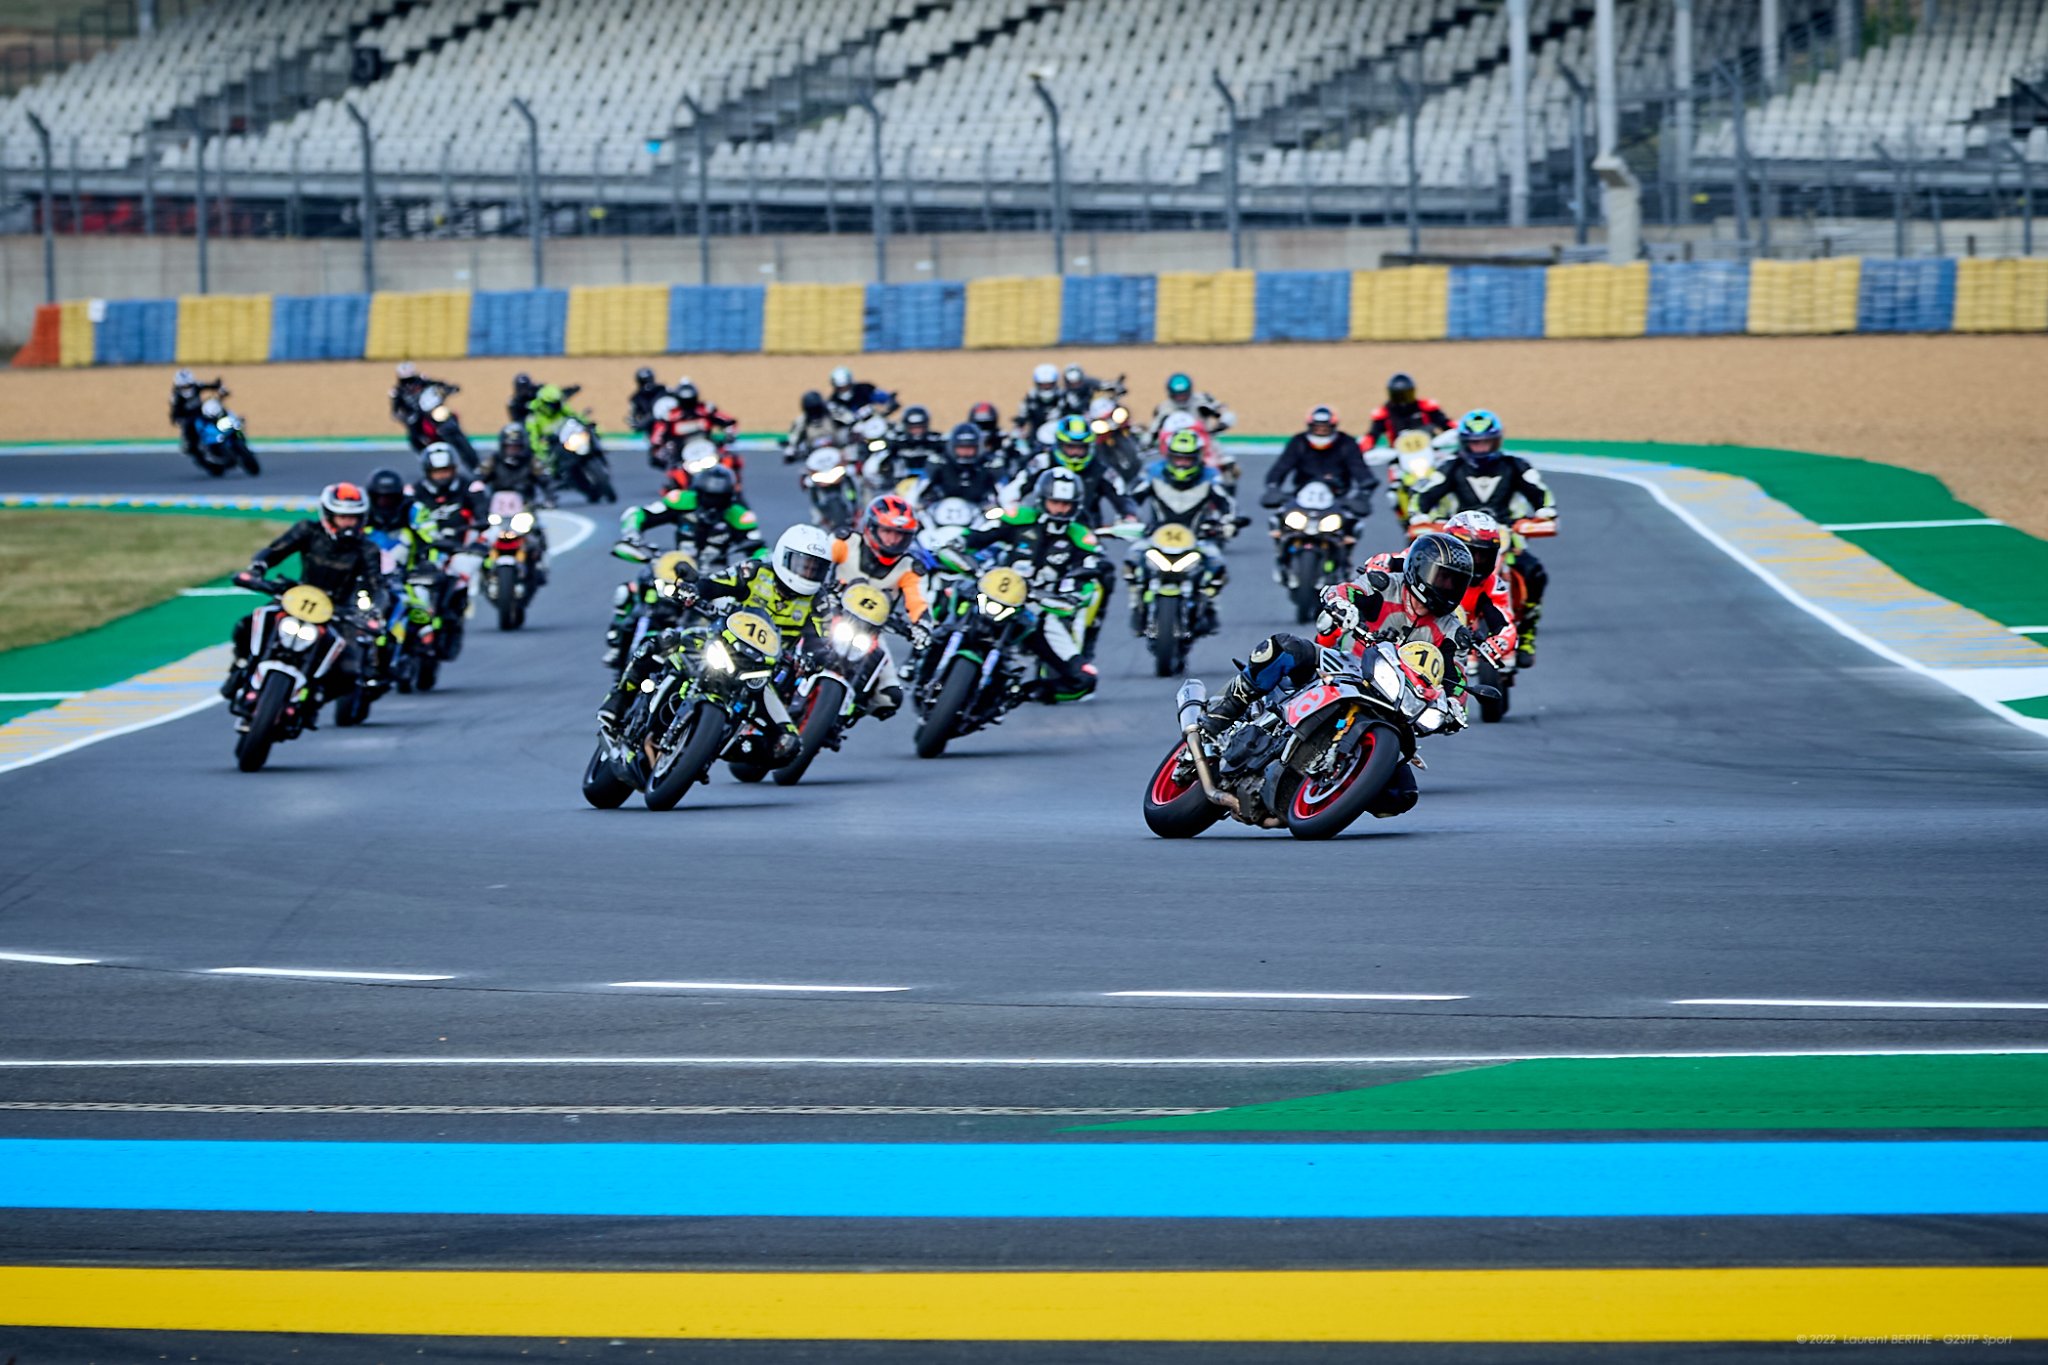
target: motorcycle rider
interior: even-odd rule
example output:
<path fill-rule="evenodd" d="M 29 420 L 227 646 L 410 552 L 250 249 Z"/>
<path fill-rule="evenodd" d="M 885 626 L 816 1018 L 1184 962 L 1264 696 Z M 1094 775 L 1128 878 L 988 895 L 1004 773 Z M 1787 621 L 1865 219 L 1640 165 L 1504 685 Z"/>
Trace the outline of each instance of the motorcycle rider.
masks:
<path fill-rule="evenodd" d="M 750 560 L 719 574 L 694 577 L 676 596 L 683 608 L 700 601 L 729 601 L 767 616 L 781 633 L 786 646 L 801 640 L 813 628 L 816 597 L 834 573 L 829 536 L 820 528 L 808 524 L 792 526 L 781 534 L 767 560 Z M 665 656 L 683 644 L 681 631 L 670 630 L 647 641 L 622 672 L 619 683 L 599 709 L 600 724 L 609 732 L 624 716 L 643 680 L 652 676 Z M 761 690 L 761 705 L 780 732 L 772 763 L 780 767 L 797 754 L 801 738 L 780 692 L 772 685 Z"/>
<path fill-rule="evenodd" d="M 1171 521 L 1185 526 L 1196 535 L 1205 565 L 1194 625 L 1199 634 L 1215 629 L 1215 599 L 1227 581 L 1227 567 L 1220 541 L 1233 537 L 1238 529 L 1234 500 L 1223 486 L 1220 476 L 1203 462 L 1201 441 L 1195 432 L 1183 430 L 1169 438 L 1167 454 L 1147 467 L 1140 493 L 1147 535 Z M 1144 601 L 1139 584 L 1144 575 L 1144 560 L 1135 556 L 1125 564 L 1125 577 L 1133 584 L 1132 621 L 1134 630 L 1142 630 Z"/>
<path fill-rule="evenodd" d="M 800 401 L 801 411 L 784 442 L 784 463 L 792 463 L 802 458 L 813 448 L 822 444 L 840 445 L 848 438 L 848 426 L 829 407 L 824 396 L 817 391 L 806 391 Z"/>
<path fill-rule="evenodd" d="M 540 388 L 527 372 L 518 372 L 513 377 L 510 398 L 507 405 L 508 417 L 511 422 L 523 424 L 528 417 L 531 402 Z"/>
<path fill-rule="evenodd" d="M 461 475 L 458 456 L 451 444 L 438 442 L 428 445 L 420 455 L 421 477 L 412 490 L 415 502 L 443 528 L 444 534 L 458 534 L 473 529 L 483 522 L 485 507 L 483 484 L 466 482 Z"/>
<path fill-rule="evenodd" d="M 1098 393 L 1116 394 L 1122 390 L 1122 383 L 1102 380 L 1090 374 L 1079 364 L 1069 364 L 1062 369 L 1060 394 L 1062 415 L 1071 414 L 1087 415 Z"/>
<path fill-rule="evenodd" d="M 830 552 L 836 568 L 836 582 L 842 587 L 869 584 L 901 606 L 911 625 L 914 641 L 922 640 L 925 628 L 921 624 L 928 610 L 917 558 L 911 554 L 919 527 L 918 514 L 907 500 L 889 493 L 874 498 L 861 514 L 857 536 L 834 535 Z M 871 713 L 879 720 L 893 715 L 902 706 L 904 692 L 897 669 L 886 648 L 878 645 L 883 653 L 876 671 Z"/>
<path fill-rule="evenodd" d="M 552 484 L 562 472 L 556 467 L 554 438 L 566 421 L 573 415 L 567 405 L 568 398 L 580 390 L 580 386 L 560 386 L 549 384 L 538 388 L 529 404 L 525 424 L 529 446 L 534 454 L 536 466 L 542 478 Z"/>
<path fill-rule="evenodd" d="M 395 367 L 395 382 L 389 393 L 391 416 L 410 431 L 417 421 L 419 414 L 419 396 L 428 387 L 439 387 L 446 393 L 454 393 L 459 387 L 451 382 L 422 375 L 412 361 L 401 361 Z"/>
<path fill-rule="evenodd" d="M 635 388 L 629 398 L 629 425 L 631 430 L 638 434 L 648 434 L 654 423 L 654 407 L 657 401 L 667 395 L 667 391 L 657 382 L 652 368 L 642 366 L 634 374 Z"/>
<path fill-rule="evenodd" d="M 353 647 L 344 651 L 323 681 L 321 703 L 351 692 L 356 686 L 361 649 L 366 637 L 384 629 L 376 603 L 381 583 L 380 556 L 363 535 L 370 504 L 362 488 L 352 482 L 326 485 L 319 497 L 319 516 L 298 521 L 252 557 L 249 568 L 234 578 L 236 585 L 250 588 L 266 579 L 274 566 L 296 553 L 300 559 L 298 582 L 320 589 L 334 601 L 339 629 L 348 631 Z M 252 615 L 243 615 L 233 627 L 231 667 L 220 691 L 246 726 L 251 696 L 247 687 L 252 659 L 251 637 Z"/>
<path fill-rule="evenodd" d="M 1033 440 L 1041 427 L 1059 417 L 1064 410 L 1058 369 L 1049 363 L 1034 367 L 1031 387 L 1022 400 L 1014 423 L 1017 434 L 1025 441 Z"/>
<path fill-rule="evenodd" d="M 893 488 L 904 479 L 920 479 L 930 464 L 942 458 L 945 452 L 945 444 L 931 429 L 931 414 L 923 405 L 914 405 L 904 410 L 901 424 L 891 432 L 886 449 L 869 455 L 863 470 L 863 476 L 871 486 Z"/>
<path fill-rule="evenodd" d="M 1180 413 L 1191 414 L 1211 436 L 1219 434 L 1234 426 L 1234 413 L 1207 391 L 1197 391 L 1190 376 L 1177 371 L 1167 379 L 1166 397 L 1155 409 L 1152 426 L 1155 433 L 1161 432 L 1171 414 Z"/>
<path fill-rule="evenodd" d="M 1321 482 L 1331 487 L 1353 516 L 1370 515 L 1372 478 L 1358 440 L 1339 429 L 1336 411 L 1328 405 L 1318 405 L 1308 412 L 1304 430 L 1292 436 L 1266 476 L 1262 506 L 1280 507 L 1289 493 L 1309 482 Z"/>
<path fill-rule="evenodd" d="M 170 418 L 179 433 L 182 451 L 189 457 L 197 457 L 199 450 L 198 424 L 208 393 L 223 399 L 228 394 L 221 377 L 205 383 L 197 381 L 191 369 L 181 368 L 174 373 L 170 404 Z"/>
<path fill-rule="evenodd" d="M 1517 651 L 1519 636 L 1512 599 L 1512 586 L 1508 562 L 1502 553 L 1510 535 L 1490 513 L 1476 509 L 1455 514 L 1445 525 L 1445 533 L 1465 544 L 1474 561 L 1474 585 L 1460 605 L 1460 612 L 1468 622 L 1487 624 L 1492 632 L 1482 649 L 1497 664 L 1504 664 Z"/>
<path fill-rule="evenodd" d="M 945 447 L 947 457 L 927 462 L 921 479 L 911 493 L 911 500 L 920 507 L 928 507 L 945 498 L 961 498 L 979 507 L 990 507 L 1000 502 L 1001 477 L 984 455 L 983 434 L 973 423 L 960 423 L 949 433 Z"/>
<path fill-rule="evenodd" d="M 1013 482 L 1013 497 L 1025 487 L 1036 488 L 1044 473 L 1054 469 L 1064 469 L 1074 474 L 1081 484 L 1078 514 L 1090 528 L 1114 522 L 1139 522 L 1140 509 L 1107 459 L 1098 457 L 1093 430 L 1085 418 L 1071 414 L 1056 422 L 1054 447 L 1029 461 Z M 1084 656 L 1092 660 L 1096 626 L 1113 598 L 1115 577 L 1105 576 L 1099 598 L 1079 617 Z M 1110 515 L 1102 514 L 1106 502 Z"/>
<path fill-rule="evenodd" d="M 537 471 L 526 429 L 521 423 L 507 423 L 500 431 L 495 450 L 485 458 L 479 470 L 479 479 L 486 492 L 508 491 L 518 493 L 524 501 L 543 507 L 552 505 Z"/>
<path fill-rule="evenodd" d="M 675 547 L 689 555 L 694 565 L 730 564 L 758 557 L 764 551 L 757 515 L 739 499 L 733 472 L 721 465 L 697 472 L 688 488 L 668 487 L 655 502 L 630 508 L 620 517 L 620 542 L 613 554 L 640 563 L 640 555 L 627 553 L 627 548 L 642 549 L 646 531 L 664 526 L 674 526 Z M 614 668 L 631 633 L 636 603 L 655 603 L 652 570 L 646 570 L 636 583 L 622 584 L 614 593 L 614 617 L 608 629 L 603 663 Z"/>
<path fill-rule="evenodd" d="M 856 380 L 851 369 L 842 366 L 834 369 L 830 375 L 832 405 L 845 415 L 850 423 L 868 415 L 888 415 L 896 410 L 896 405 L 893 396 L 870 382 Z"/>
<path fill-rule="evenodd" d="M 1461 417 L 1456 426 L 1458 449 L 1456 456 L 1439 467 L 1435 476 L 1414 491 L 1410 524 L 1445 521 L 1460 511 L 1483 510 L 1505 526 L 1513 522 L 1518 504 L 1532 517 L 1549 521 L 1557 516 L 1554 497 L 1540 474 L 1527 460 L 1504 451 L 1504 426 L 1496 413 L 1476 408 Z M 1536 652 L 1535 639 L 1547 582 L 1547 570 L 1524 545 L 1514 548 L 1515 565 L 1524 579 L 1524 602 L 1517 645 L 1517 667 L 1533 667 Z"/>
<path fill-rule="evenodd" d="M 1002 428 L 999 411 L 991 401 L 977 401 L 970 409 L 966 421 L 977 429 L 982 435 L 985 454 L 995 454 L 1005 440 L 1005 434 Z"/>
<path fill-rule="evenodd" d="M 1408 429 L 1424 429 L 1433 435 L 1448 430 L 1453 422 L 1434 400 L 1418 397 L 1415 380 L 1404 372 L 1391 375 L 1387 385 L 1387 402 L 1373 412 L 1363 446 L 1370 450 L 1383 440 L 1390 448 L 1396 436 Z"/>

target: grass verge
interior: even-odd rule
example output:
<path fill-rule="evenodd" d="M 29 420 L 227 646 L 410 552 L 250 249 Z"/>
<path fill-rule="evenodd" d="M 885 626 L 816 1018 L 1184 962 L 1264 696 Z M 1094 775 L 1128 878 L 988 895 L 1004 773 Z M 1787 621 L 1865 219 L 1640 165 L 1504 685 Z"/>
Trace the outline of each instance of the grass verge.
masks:
<path fill-rule="evenodd" d="M 79 633 L 177 596 L 183 589 L 215 582 L 246 565 L 252 553 L 280 533 L 289 522 L 192 515 L 139 516 L 114 512 L 57 510 L 0 510 L 0 650 L 18 649 Z"/>

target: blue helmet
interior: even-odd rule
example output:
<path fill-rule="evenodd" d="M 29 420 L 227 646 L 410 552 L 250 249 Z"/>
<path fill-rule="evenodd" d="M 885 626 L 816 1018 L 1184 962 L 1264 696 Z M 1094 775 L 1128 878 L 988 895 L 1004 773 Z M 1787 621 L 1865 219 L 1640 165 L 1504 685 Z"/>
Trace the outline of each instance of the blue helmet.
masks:
<path fill-rule="evenodd" d="M 1479 468 L 1489 468 L 1499 460 L 1503 452 L 1504 428 L 1497 414 L 1487 409 L 1475 409 L 1463 414 L 1455 429 L 1461 456 Z"/>

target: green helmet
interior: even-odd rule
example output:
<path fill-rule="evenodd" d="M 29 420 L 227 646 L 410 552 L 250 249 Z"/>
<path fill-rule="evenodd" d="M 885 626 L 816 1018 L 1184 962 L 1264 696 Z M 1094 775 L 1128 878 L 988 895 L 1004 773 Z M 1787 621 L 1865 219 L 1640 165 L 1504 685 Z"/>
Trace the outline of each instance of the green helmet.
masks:
<path fill-rule="evenodd" d="M 531 408 L 559 409 L 564 399 L 564 394 L 559 386 L 548 384 L 538 389 L 530 403 Z"/>
<path fill-rule="evenodd" d="M 1061 419 L 1055 427 L 1055 440 L 1058 461 L 1064 466 L 1077 472 L 1086 468 L 1092 460 L 1094 436 L 1087 419 L 1078 415 L 1070 415 Z"/>

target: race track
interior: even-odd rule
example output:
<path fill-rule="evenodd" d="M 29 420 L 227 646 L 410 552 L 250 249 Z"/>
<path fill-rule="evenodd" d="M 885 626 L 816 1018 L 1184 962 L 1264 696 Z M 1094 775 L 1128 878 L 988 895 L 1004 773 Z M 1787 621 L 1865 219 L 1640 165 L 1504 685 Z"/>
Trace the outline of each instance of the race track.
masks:
<path fill-rule="evenodd" d="M 95 966 L 0 961 L 0 1099 L 18 1105 L 251 1106 L 244 1115 L 20 1108 L 0 1115 L 2 1136 L 545 1140 L 790 1141 L 988 1140 L 1107 1120 L 1030 1111 L 1207 1108 L 1317 1093 L 1430 1069 L 1430 1059 L 1704 1051 L 2042 1048 L 2048 1009 L 1931 1008 L 1925 1002 L 2039 1002 L 2048 747 L 1820 626 L 1628 484 L 1557 475 L 1563 534 L 1542 549 L 1553 583 L 1539 666 L 1521 681 L 1510 720 L 1427 745 L 1420 806 L 1320 846 L 1226 824 L 1188 844 L 1155 840 L 1139 819 L 1139 791 L 1174 738 L 1173 681 L 1154 679 L 1114 600 L 1094 701 L 1023 711 L 929 763 L 910 754 L 910 717 L 864 726 L 796 790 L 716 778 L 670 813 L 589 810 L 577 789 L 605 676 L 598 663 L 609 592 L 622 575 L 599 534 L 560 561 L 524 632 L 477 630 L 435 694 L 385 701 L 362 730 L 324 729 L 280 748 L 261 775 L 234 771 L 229 717 L 218 708 L 0 776 L 0 952 L 94 960 Z M 1474 1264 L 1475 1234 L 1453 1222 L 1104 1225 L 1080 1244 L 1047 1222 L 920 1224 L 711 1219 L 686 1236 L 644 1219 L 374 1222 L 308 1215 L 276 1225 L 215 1214 L 50 1213 L 9 1213 L 11 1259 L 88 1263 L 260 1253 L 271 1264 L 909 1265 Z M 1741 1219 L 1674 1251 L 1675 1223 L 1521 1220 L 1485 1234 L 1488 1260 L 1550 1264 L 1731 1254 Z M 0 459 L 0 492 L 216 492 L 172 455 Z M 1257 529 L 1234 546 L 1222 634 L 1199 645 L 1190 669 L 1216 685 L 1252 641 L 1287 622 Z M 2039 1257 L 2047 1219 L 1895 1221 L 1886 1251 L 1925 1259 Z M 259 491 L 297 493 L 375 465 L 360 454 L 275 456 Z M 802 514 L 792 475 L 764 455 L 749 462 L 749 492 L 770 532 Z M 1816 1219 L 1773 1236 L 1776 1255 L 1825 1258 L 1859 1236 L 1853 1219 Z M 371 982 L 222 973 L 223 968 L 405 974 L 433 980 Z M 1924 1002 L 1916 1007 L 1684 1004 L 1699 1000 Z M 416 1107 L 412 1113 L 262 1113 L 287 1105 Z M 602 1115 L 605 1105 L 782 1111 Z M 1210 998 L 1132 991 L 1436 998 Z M 1393 538 L 1384 504 L 1366 526 L 1375 549 Z M 250 1337 L 205 1359 L 267 1358 Z M 652 476 L 620 459 L 621 488 L 642 493 Z M 460 1113 L 463 1107 L 555 1106 L 535 1114 Z M 296 1359 L 355 1359 L 331 1341 Z"/>

